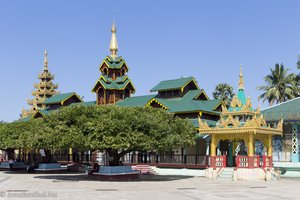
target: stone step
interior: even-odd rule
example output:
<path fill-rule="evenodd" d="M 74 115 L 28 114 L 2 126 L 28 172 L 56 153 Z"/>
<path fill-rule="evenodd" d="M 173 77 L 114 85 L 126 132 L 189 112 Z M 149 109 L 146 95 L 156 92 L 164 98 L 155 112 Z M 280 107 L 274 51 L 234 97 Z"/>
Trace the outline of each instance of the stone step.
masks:
<path fill-rule="evenodd" d="M 142 173 L 140 174 L 157 174 L 157 172 L 156 172 L 148 165 L 135 165 L 137 166 L 132 166 L 132 169 L 137 170 L 138 170 Z"/>
<path fill-rule="evenodd" d="M 217 177 L 218 180 L 231 181 L 233 180 L 233 175 L 234 169 L 232 168 L 224 168 L 220 175 Z"/>

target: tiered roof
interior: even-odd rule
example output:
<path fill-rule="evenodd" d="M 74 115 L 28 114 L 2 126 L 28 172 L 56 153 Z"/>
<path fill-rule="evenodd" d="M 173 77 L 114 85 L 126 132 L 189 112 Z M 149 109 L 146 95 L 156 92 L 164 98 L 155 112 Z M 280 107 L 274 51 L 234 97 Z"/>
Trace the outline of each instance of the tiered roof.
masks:
<path fill-rule="evenodd" d="M 101 71 L 101 74 L 99 78 L 94 85 L 94 86 L 91 91 L 96 93 L 102 88 L 105 90 L 111 90 L 121 92 L 122 90 L 129 89 L 130 93 L 134 93 L 135 89 L 131 81 L 127 75 L 125 75 L 128 70 L 129 70 L 127 65 L 123 57 L 117 55 L 118 50 L 118 46 L 116 34 L 116 28 L 114 23 L 113 23 L 111 31 L 112 33 L 110 45 L 109 49 L 110 51 L 110 55 L 105 57 L 99 67 L 99 71 Z M 105 101 L 107 104 L 106 100 Z"/>
<path fill-rule="evenodd" d="M 45 50 L 44 57 L 44 68 L 42 73 L 38 75 L 38 77 L 40 81 L 38 84 L 34 84 L 34 88 L 37 89 L 31 93 L 35 97 L 32 99 L 27 101 L 30 106 L 33 106 L 28 110 L 22 110 L 22 117 L 25 117 L 32 113 L 34 113 L 36 110 L 45 109 L 46 105 L 45 106 L 45 101 L 49 98 L 59 93 L 59 92 L 55 90 L 58 88 L 58 85 L 52 83 L 52 80 L 54 80 L 54 75 L 51 74 L 48 68 L 48 64 L 47 53 Z"/>
<path fill-rule="evenodd" d="M 77 105 L 95 105 L 95 101 L 89 102 L 83 102 L 83 101 L 75 92 L 71 92 L 69 93 L 57 94 L 49 98 L 44 102 L 45 106 L 45 108 L 43 109 L 34 110 L 30 113 L 18 120 L 19 121 L 27 121 L 33 118 L 37 118 L 45 116 L 53 112 L 58 110 L 58 108 L 62 106 Z M 55 107 L 55 109 L 50 108 L 54 105 Z M 68 100 L 73 100 L 67 103 L 64 103 L 68 101 Z"/>
<path fill-rule="evenodd" d="M 121 76 L 122 77 L 117 77 L 116 80 L 114 80 L 111 78 L 105 75 L 101 75 L 100 77 L 95 84 L 92 90 L 94 93 L 98 89 L 100 85 L 105 89 L 112 90 L 124 90 L 128 85 L 134 92 L 135 90 L 135 89 L 131 81 L 128 77 L 127 75 Z"/>
<path fill-rule="evenodd" d="M 210 101 L 207 95 L 203 89 L 195 89 L 193 90 L 189 90 L 185 93 L 179 94 L 179 96 L 171 97 L 167 97 L 161 98 L 159 94 L 146 95 L 142 96 L 138 96 L 127 98 L 125 100 L 117 102 L 116 105 L 128 107 L 141 107 L 150 106 L 154 104 L 158 105 L 162 108 L 170 112 L 178 115 L 187 114 L 192 114 L 201 115 L 204 113 L 218 117 L 220 115 L 219 108 L 222 104 L 222 100 L 215 99 Z M 192 82 L 195 86 L 195 88 L 200 88 L 193 77 L 188 77 L 186 78 L 182 78 L 170 80 L 163 81 L 156 85 L 151 91 L 156 91 L 160 92 L 165 91 L 179 90 L 183 91 L 188 84 Z M 197 118 L 190 118 L 189 120 L 198 128 L 198 120 Z M 208 123 L 212 125 L 217 122 L 213 120 L 205 119 Z M 199 99 L 200 95 L 202 98 Z"/>
<path fill-rule="evenodd" d="M 127 70 L 128 72 L 128 67 L 125 61 L 122 56 L 114 57 L 111 56 L 113 55 L 108 55 L 110 56 L 106 56 L 99 67 L 99 69 L 100 71 L 102 67 L 106 66 L 111 69 L 119 69 L 124 66 Z"/>

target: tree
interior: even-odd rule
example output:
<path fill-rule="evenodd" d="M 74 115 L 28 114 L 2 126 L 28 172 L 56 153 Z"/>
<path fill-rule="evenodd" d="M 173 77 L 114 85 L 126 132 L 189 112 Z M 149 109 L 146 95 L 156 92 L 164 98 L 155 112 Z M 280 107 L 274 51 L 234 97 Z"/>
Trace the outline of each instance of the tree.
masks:
<path fill-rule="evenodd" d="M 222 99 L 224 102 L 226 106 L 230 103 L 234 95 L 235 95 L 233 91 L 233 87 L 226 83 L 222 83 L 218 84 L 215 88 L 215 89 L 213 93 L 213 97 L 216 99 Z"/>
<path fill-rule="evenodd" d="M 300 69 L 300 55 L 298 55 L 297 68 Z"/>
<path fill-rule="evenodd" d="M 195 129 L 191 123 L 186 119 L 181 119 L 161 109 L 155 109 L 150 107 L 144 108 L 129 108 L 114 106 L 70 106 L 62 108 L 58 111 L 48 115 L 41 119 L 34 119 L 24 123 L 14 124 L 22 132 L 16 131 L 17 138 L 12 146 L 24 146 L 32 148 L 39 148 L 64 149 L 73 148 L 79 150 L 92 150 L 101 149 L 106 151 L 111 158 L 110 165 L 118 165 L 121 157 L 126 154 L 133 151 L 139 151 L 156 150 L 161 151 L 192 144 L 194 143 Z"/>
<path fill-rule="evenodd" d="M 259 96 L 258 100 L 262 99 L 264 101 L 262 102 L 268 101 L 270 106 L 274 104 L 275 103 L 281 103 L 287 100 L 295 98 L 298 94 L 298 88 L 295 88 L 295 74 L 291 73 L 291 74 L 288 73 L 289 69 L 284 66 L 283 64 L 275 64 L 275 69 L 270 68 L 271 74 L 268 75 L 264 77 L 266 84 L 265 86 L 258 86 L 257 88 L 258 90 L 262 90 L 265 92 Z"/>

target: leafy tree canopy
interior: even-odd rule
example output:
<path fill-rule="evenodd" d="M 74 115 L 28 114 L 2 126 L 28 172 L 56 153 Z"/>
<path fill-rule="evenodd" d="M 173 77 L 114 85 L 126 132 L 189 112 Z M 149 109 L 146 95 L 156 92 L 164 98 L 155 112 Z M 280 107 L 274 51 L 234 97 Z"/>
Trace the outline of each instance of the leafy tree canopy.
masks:
<path fill-rule="evenodd" d="M 265 92 L 259 96 L 258 100 L 262 99 L 264 101 L 262 102 L 268 101 L 269 105 L 273 105 L 275 103 L 281 103 L 287 100 L 295 98 L 299 93 L 299 89 L 300 88 L 296 87 L 295 80 L 296 75 L 292 73 L 288 74 L 289 69 L 287 68 L 282 64 L 276 64 L 274 69 L 270 68 L 271 74 L 268 75 L 264 77 L 264 78 L 266 85 L 264 86 L 258 86 L 257 88 L 258 90 L 262 90 Z"/>
<path fill-rule="evenodd" d="M 215 89 L 213 93 L 213 97 L 216 99 L 222 99 L 224 101 L 225 105 L 229 105 L 229 104 L 234 96 L 236 94 L 233 91 L 233 87 L 226 83 L 222 83 L 218 84 L 215 88 Z"/>
<path fill-rule="evenodd" d="M 114 158 L 113 162 L 117 163 L 120 157 L 132 151 L 155 150 L 162 151 L 195 143 L 194 141 L 195 128 L 188 120 L 179 118 L 161 109 L 155 109 L 150 107 L 144 108 L 129 108 L 114 106 L 70 106 L 63 108 L 56 112 L 50 114 L 41 119 L 33 119 L 27 122 L 16 122 L 0 126 L 0 130 L 1 148 L 15 148 L 19 147 L 34 148 L 65 149 L 72 148 L 80 150 L 88 150 L 101 149 L 105 150 Z"/>

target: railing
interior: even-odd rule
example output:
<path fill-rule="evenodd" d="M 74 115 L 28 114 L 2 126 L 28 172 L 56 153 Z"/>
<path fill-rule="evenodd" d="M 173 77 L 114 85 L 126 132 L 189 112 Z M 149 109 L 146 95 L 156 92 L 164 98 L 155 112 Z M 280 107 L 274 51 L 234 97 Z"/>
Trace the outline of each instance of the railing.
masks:
<path fill-rule="evenodd" d="M 41 154 L 35 153 L 37 154 L 32 154 L 28 153 L 30 154 L 13 154 L 13 156 L 14 160 L 18 161 L 22 161 L 32 163 L 36 161 L 45 162 L 51 162 L 51 160 L 54 160 L 60 162 L 72 162 L 72 161 L 81 163 L 90 162 L 96 162 L 96 160 L 97 154 L 80 154 L 82 153 L 74 154 L 53 154 L 49 155 L 46 157 L 41 156 Z M 0 154 L 0 161 L 6 161 L 9 159 L 7 155 L 5 154 Z"/>
<path fill-rule="evenodd" d="M 178 155 L 147 153 L 143 153 L 133 154 L 129 153 L 119 159 L 124 164 L 142 164 L 144 163 L 156 165 L 161 164 L 159 165 L 171 166 L 173 165 L 180 166 L 180 165 L 200 167 L 201 165 L 204 169 L 208 165 L 209 157 L 207 156 L 203 156 L 191 154 L 185 155 Z M 91 154 L 83 153 L 75 153 L 73 154 L 56 154 L 48 155 L 47 157 L 43 157 L 39 154 L 14 154 L 13 156 L 15 160 L 33 163 L 36 161 L 43 162 L 48 162 L 55 161 L 68 163 L 69 162 L 87 163 L 92 162 L 99 162 L 102 158 L 99 157 L 99 154 L 95 153 Z M 0 153 L 0 159 L 8 160 L 7 156 L 2 156 Z"/>
<path fill-rule="evenodd" d="M 262 167 L 264 168 L 268 167 L 266 168 L 273 167 L 273 163 L 272 156 L 264 156 L 262 157 L 263 159 Z"/>
<path fill-rule="evenodd" d="M 239 168 L 257 168 L 261 167 L 263 168 L 268 167 L 272 167 L 272 157 L 268 156 L 242 156 L 238 155 L 237 157 L 236 155 L 236 166 Z"/>
<path fill-rule="evenodd" d="M 137 164 L 145 163 L 152 164 L 168 164 L 197 165 L 201 165 L 206 166 L 208 162 L 208 156 L 203 156 L 191 154 L 185 155 L 181 155 L 161 154 L 141 153 L 137 154 L 128 154 L 121 158 L 121 161 L 126 164 L 136 163 Z"/>
<path fill-rule="evenodd" d="M 277 151 L 273 152 L 273 161 L 276 162 L 291 162 L 292 160 L 292 158 L 291 160 L 292 156 L 291 152 L 275 152 Z"/>
<path fill-rule="evenodd" d="M 210 166 L 213 167 L 226 167 L 226 156 L 224 155 L 222 156 L 210 156 Z"/>

